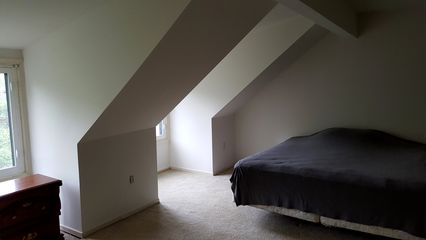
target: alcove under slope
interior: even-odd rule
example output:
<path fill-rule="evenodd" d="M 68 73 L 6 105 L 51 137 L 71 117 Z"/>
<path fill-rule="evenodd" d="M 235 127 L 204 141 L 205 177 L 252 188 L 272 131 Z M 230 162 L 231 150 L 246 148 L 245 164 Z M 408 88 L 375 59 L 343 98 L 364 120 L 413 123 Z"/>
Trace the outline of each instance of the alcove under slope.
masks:
<path fill-rule="evenodd" d="M 156 170 L 155 137 L 154 127 L 197 83 L 207 75 L 275 5 L 274 1 L 208 1 L 201 0 L 190 2 L 176 21 L 129 81 L 97 120 L 78 144 L 78 153 L 83 235 L 86 235 L 120 218 L 158 202 Z M 134 182 L 129 184 L 129 175 L 133 176 Z"/>
<path fill-rule="evenodd" d="M 272 75 L 268 69 L 274 69 L 275 62 L 288 64 L 303 52 L 325 32 L 321 27 L 316 26 L 311 21 L 280 4 L 278 4 L 192 91 L 188 94 L 170 114 L 170 160 L 172 168 L 204 172 L 216 174 L 232 166 L 235 161 L 233 151 L 232 129 L 230 125 L 233 119 L 224 117 L 232 114 L 239 102 L 244 102 L 249 96 L 248 92 L 258 87 Z M 261 74 L 264 70 L 269 74 Z"/>
<path fill-rule="evenodd" d="M 213 174 L 217 174 L 233 166 L 238 159 L 235 150 L 235 118 L 234 114 L 257 94 L 265 86 L 300 57 L 323 37 L 328 31 L 318 25 L 314 25 L 301 36 L 271 64 L 225 106 L 211 118 L 212 125 L 211 129 L 212 133 L 212 149 L 213 153 L 212 158 L 213 170 Z"/>

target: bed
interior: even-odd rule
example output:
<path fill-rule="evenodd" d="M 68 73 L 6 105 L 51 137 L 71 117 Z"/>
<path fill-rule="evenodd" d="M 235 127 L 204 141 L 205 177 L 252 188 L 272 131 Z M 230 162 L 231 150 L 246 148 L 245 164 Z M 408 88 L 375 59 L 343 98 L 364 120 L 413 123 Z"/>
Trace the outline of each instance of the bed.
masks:
<path fill-rule="evenodd" d="M 341 227 L 406 240 L 426 238 L 426 145 L 404 139 L 376 130 L 337 128 L 330 128 L 308 136 L 293 137 L 270 149 L 242 159 L 236 163 L 230 181 L 236 205 L 250 205 L 287 215 L 331 226 Z"/>

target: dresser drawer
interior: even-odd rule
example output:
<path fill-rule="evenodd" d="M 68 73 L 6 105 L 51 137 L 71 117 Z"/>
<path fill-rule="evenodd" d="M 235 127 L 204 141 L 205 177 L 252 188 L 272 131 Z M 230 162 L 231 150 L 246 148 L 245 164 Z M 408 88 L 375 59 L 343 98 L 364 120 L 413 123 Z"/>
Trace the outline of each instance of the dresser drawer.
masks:
<path fill-rule="evenodd" d="M 2 210 L 3 209 L 8 209 L 10 206 L 23 199 L 37 199 L 50 198 L 53 200 L 56 196 L 58 201 L 60 201 L 59 198 L 59 188 L 55 186 L 54 186 L 46 185 L 48 186 L 43 186 L 38 188 L 32 189 L 26 190 L 28 191 L 23 191 L 5 196 L 2 197 L 0 203 L 0 214 Z"/>
<path fill-rule="evenodd" d="M 40 198 L 26 198 L 15 202 L 7 206 L 8 207 L 0 210 L 0 230 L 7 228 L 11 226 L 23 223 L 38 218 L 51 215 L 58 216 L 60 209 L 60 202 L 54 198 L 53 199 L 45 197 Z"/>
<path fill-rule="evenodd" d="M 0 233 L 0 240 L 62 240 L 63 238 L 59 230 L 59 222 L 55 219 L 40 219 L 40 221 L 34 223 L 29 225 L 28 224 L 21 227 L 10 229 L 4 232 Z"/>
<path fill-rule="evenodd" d="M 60 233 L 59 222 L 60 209 L 61 207 L 59 193 L 59 188 L 63 183 L 59 180 L 38 174 L 2 182 L 0 182 L 0 240 L 56 240 L 63 239 Z"/>

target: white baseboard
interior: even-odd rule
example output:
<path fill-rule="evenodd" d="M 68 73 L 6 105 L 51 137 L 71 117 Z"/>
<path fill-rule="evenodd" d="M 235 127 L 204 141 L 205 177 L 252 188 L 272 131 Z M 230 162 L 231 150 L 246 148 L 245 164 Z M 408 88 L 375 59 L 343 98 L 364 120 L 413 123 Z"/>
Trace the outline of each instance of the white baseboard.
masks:
<path fill-rule="evenodd" d="M 144 205 L 134 210 L 120 216 L 110 221 L 104 223 L 98 226 L 87 231 L 83 232 L 83 237 L 86 237 L 100 230 L 117 222 L 127 218 L 135 214 L 152 206 L 159 203 L 159 199 L 157 199 Z"/>
<path fill-rule="evenodd" d="M 60 227 L 61 231 L 62 231 L 68 234 L 72 235 L 81 239 L 82 237 L 83 239 L 83 235 L 82 232 L 79 231 L 75 229 L 62 225 L 60 225 Z"/>
<path fill-rule="evenodd" d="M 199 170 L 186 168 L 172 166 L 171 169 L 174 170 L 185 171 L 187 172 L 200 173 L 213 175 L 213 173 L 208 171 Z"/>
<path fill-rule="evenodd" d="M 165 168 L 157 170 L 157 173 L 161 173 L 171 169 L 172 168 L 168 167 L 166 168 Z"/>
<path fill-rule="evenodd" d="M 221 175 L 228 171 L 231 171 L 231 173 L 235 164 L 234 162 L 234 164 L 227 167 L 225 167 L 215 171 L 213 171 L 213 176 L 216 176 Z"/>
<path fill-rule="evenodd" d="M 83 238 L 88 236 L 102 229 L 115 223 L 131 216 L 154 205 L 159 203 L 159 199 L 157 199 L 144 205 L 134 210 L 120 216 L 110 221 L 108 221 L 96 227 L 89 230 L 83 232 L 83 233 L 72 228 L 61 225 L 61 229 L 62 231 L 72 235 L 79 238 Z"/>

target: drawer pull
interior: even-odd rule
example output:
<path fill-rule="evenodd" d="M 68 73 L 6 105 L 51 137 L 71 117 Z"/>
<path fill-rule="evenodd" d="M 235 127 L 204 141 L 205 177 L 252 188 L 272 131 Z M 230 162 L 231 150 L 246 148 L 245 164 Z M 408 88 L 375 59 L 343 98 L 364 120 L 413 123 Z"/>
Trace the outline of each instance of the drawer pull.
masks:
<path fill-rule="evenodd" d="M 32 202 L 25 202 L 27 203 L 23 203 L 22 206 L 24 208 L 30 207 L 32 204 Z"/>
<path fill-rule="evenodd" d="M 34 233 L 28 233 L 28 234 L 23 236 L 22 240 L 31 240 L 36 239 L 38 235 L 37 232 L 32 232 Z"/>
<path fill-rule="evenodd" d="M 10 219 L 15 220 L 17 219 L 17 216 L 14 216 Z"/>
<path fill-rule="evenodd" d="M 44 211 L 48 208 L 46 206 L 42 206 L 41 210 Z"/>

